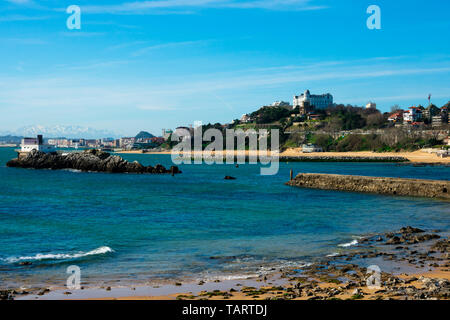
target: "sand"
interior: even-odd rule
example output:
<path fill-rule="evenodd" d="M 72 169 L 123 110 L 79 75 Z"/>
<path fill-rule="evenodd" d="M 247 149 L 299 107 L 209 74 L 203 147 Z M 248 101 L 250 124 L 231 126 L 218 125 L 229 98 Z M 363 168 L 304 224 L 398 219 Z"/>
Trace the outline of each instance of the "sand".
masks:
<path fill-rule="evenodd" d="M 301 152 L 301 148 L 291 148 L 280 153 L 280 156 L 293 157 L 357 157 L 365 158 L 380 157 L 403 157 L 414 163 L 439 163 L 450 164 L 450 157 L 444 158 L 439 157 L 434 153 L 430 153 L 420 150 L 412 152 L 391 152 L 379 153 L 366 151 L 356 152 L 326 152 L 304 153 Z M 244 151 L 246 152 L 229 151 L 235 154 L 255 155 L 260 153 L 256 151 Z M 142 151 L 121 151 L 120 154 L 142 154 Z M 148 152 L 144 154 L 171 154 L 171 151 L 163 151 L 161 152 Z M 197 154 L 202 152 L 193 152 L 192 155 Z M 226 150 L 221 153 L 226 154 Z"/>

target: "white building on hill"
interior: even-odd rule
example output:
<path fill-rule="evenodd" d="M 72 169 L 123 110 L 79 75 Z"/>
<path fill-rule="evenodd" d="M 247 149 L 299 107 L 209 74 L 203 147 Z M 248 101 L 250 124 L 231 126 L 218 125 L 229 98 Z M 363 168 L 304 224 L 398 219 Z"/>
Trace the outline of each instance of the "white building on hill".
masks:
<path fill-rule="evenodd" d="M 372 102 L 368 102 L 366 105 L 366 109 L 376 109 L 376 103 Z"/>
<path fill-rule="evenodd" d="M 319 95 L 311 95 L 309 90 L 306 90 L 304 93 L 298 96 L 294 96 L 293 102 L 293 106 L 294 108 L 298 106 L 303 107 L 306 101 L 307 102 L 308 102 L 310 106 L 314 106 L 317 109 L 325 109 L 329 106 L 333 104 L 333 97 L 330 93 Z"/>

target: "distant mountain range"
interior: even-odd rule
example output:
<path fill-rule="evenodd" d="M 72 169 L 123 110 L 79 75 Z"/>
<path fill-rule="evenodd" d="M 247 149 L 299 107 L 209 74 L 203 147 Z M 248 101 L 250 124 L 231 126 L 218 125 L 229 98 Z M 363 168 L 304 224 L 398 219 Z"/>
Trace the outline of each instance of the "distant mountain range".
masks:
<path fill-rule="evenodd" d="M 69 138 L 83 138 L 87 139 L 104 138 L 118 138 L 121 136 L 116 133 L 110 131 L 104 130 L 99 130 L 87 127 L 77 126 L 76 125 L 66 126 L 59 125 L 53 126 L 48 126 L 34 125 L 20 128 L 15 131 L 0 132 L 0 135 L 7 136 L 7 135 L 18 136 L 28 136 L 33 137 L 41 133 L 45 138 L 56 138 L 60 137 Z"/>

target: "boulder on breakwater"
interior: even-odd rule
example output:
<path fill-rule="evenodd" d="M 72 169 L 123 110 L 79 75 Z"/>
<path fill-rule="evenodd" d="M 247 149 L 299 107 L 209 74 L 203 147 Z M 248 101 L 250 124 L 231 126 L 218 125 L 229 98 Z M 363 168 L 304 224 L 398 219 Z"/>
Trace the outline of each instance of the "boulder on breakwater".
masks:
<path fill-rule="evenodd" d="M 372 193 L 390 195 L 423 197 L 436 198 L 450 200 L 450 181 L 438 180 L 413 179 L 380 177 L 360 176 L 329 174 L 301 173 L 286 184 L 291 186 L 329 190 Z"/>
<path fill-rule="evenodd" d="M 7 163 L 7 167 L 13 167 L 56 170 L 61 169 L 72 169 L 84 171 L 118 173 L 135 173 L 166 174 L 177 174 L 182 172 L 175 165 L 168 169 L 158 163 L 156 166 L 144 166 L 136 161 L 134 162 L 128 162 L 119 156 L 110 154 L 99 150 L 92 149 L 81 152 L 76 152 L 63 154 L 57 153 L 45 153 L 34 150 L 24 155 L 12 160 Z"/>

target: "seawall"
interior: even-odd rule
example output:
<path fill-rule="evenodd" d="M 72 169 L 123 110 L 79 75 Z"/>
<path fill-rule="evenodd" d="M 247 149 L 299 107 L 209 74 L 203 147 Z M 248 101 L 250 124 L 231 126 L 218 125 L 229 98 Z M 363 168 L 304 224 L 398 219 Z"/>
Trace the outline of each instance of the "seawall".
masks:
<path fill-rule="evenodd" d="M 376 177 L 327 174 L 305 173 L 300 173 L 293 179 L 285 184 L 292 186 L 306 188 L 313 188 L 327 190 L 333 190 L 370 193 L 390 195 L 422 197 L 434 198 L 450 200 L 450 182 L 441 180 L 409 179 L 401 178 Z"/>

